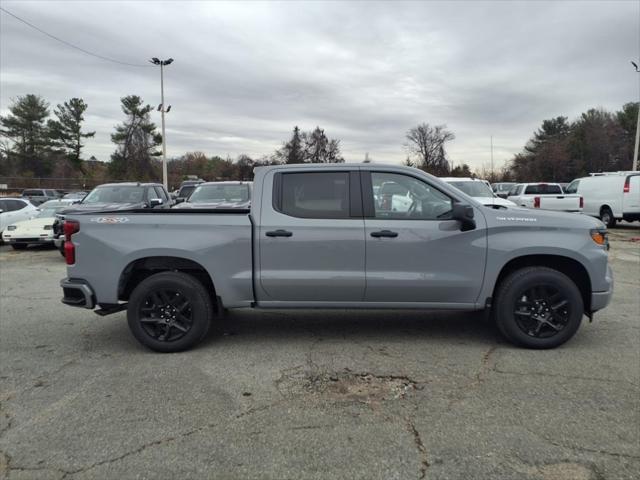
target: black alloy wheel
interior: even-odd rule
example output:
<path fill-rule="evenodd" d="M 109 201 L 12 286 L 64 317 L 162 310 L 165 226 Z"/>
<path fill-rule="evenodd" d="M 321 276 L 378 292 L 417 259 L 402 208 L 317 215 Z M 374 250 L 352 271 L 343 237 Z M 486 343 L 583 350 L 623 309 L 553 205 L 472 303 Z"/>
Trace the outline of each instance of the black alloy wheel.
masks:
<path fill-rule="evenodd" d="M 142 304 L 140 305 L 138 315 L 142 327 L 149 336 L 161 342 L 172 342 L 178 340 L 188 333 L 193 324 L 191 304 L 190 300 L 178 291 L 166 289 L 161 289 L 150 293 Z"/>
<path fill-rule="evenodd" d="M 194 346 L 204 338 L 209 329 L 214 313 L 212 298 L 213 292 L 209 292 L 198 279 L 186 273 L 177 271 L 166 271 L 151 275 L 140 282 L 130 295 L 127 311 L 127 318 L 130 330 L 136 339 L 148 348 L 160 352 L 176 352 L 186 350 Z"/>
<path fill-rule="evenodd" d="M 584 302 L 582 294 L 574 281 L 562 272 L 543 266 L 530 266 L 513 271 L 502 280 L 496 290 L 493 311 L 496 324 L 503 335 L 511 342 L 524 347 L 540 349 L 554 348 L 564 343 L 574 336 L 580 325 L 584 311 Z"/>
<path fill-rule="evenodd" d="M 527 335 L 536 338 L 549 338 L 555 336 L 565 328 L 570 318 L 570 307 L 568 299 L 553 285 L 539 285 L 525 289 L 515 302 L 514 313 L 516 324 Z"/>

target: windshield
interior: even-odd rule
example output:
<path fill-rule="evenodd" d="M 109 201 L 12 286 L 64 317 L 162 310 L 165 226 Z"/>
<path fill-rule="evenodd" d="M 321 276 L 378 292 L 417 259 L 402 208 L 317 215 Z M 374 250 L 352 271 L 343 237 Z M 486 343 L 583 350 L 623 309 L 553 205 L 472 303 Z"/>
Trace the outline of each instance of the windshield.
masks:
<path fill-rule="evenodd" d="M 529 185 L 526 187 L 525 194 L 563 194 L 562 190 L 560 186 L 556 184 L 538 184 L 534 185 Z"/>
<path fill-rule="evenodd" d="M 497 184 L 496 185 L 496 191 L 501 192 L 508 192 L 514 184 L 512 183 L 499 183 Z"/>
<path fill-rule="evenodd" d="M 68 205 L 62 205 L 53 207 L 50 206 L 43 209 L 41 208 L 37 215 L 36 214 L 36 218 L 46 218 L 55 217 L 56 213 L 63 209 L 64 208 L 68 208 Z"/>
<path fill-rule="evenodd" d="M 239 185 L 221 185 L 206 185 L 198 186 L 189 198 L 189 203 L 207 203 L 230 202 L 245 202 L 249 200 L 249 185 L 245 184 Z"/>
<path fill-rule="evenodd" d="M 105 186 L 103 187 L 98 187 L 92 191 L 82 200 L 81 204 L 112 203 L 138 203 L 143 202 L 144 196 L 144 187 L 138 186 Z"/>
<path fill-rule="evenodd" d="M 472 197 L 493 198 L 494 195 L 490 188 L 482 181 L 450 181 L 449 184 L 457 188 L 468 195 Z"/>

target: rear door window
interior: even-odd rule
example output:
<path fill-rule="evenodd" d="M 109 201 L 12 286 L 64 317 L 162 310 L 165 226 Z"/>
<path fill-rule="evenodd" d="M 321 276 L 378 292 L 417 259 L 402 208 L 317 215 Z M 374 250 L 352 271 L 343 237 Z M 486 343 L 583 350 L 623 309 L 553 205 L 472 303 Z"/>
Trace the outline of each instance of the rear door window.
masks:
<path fill-rule="evenodd" d="M 277 209 L 282 213 L 290 216 L 302 218 L 335 219 L 345 219 L 350 218 L 349 185 L 349 171 L 337 172 L 282 173 L 280 178 L 278 192 L 280 198 L 275 199 Z"/>

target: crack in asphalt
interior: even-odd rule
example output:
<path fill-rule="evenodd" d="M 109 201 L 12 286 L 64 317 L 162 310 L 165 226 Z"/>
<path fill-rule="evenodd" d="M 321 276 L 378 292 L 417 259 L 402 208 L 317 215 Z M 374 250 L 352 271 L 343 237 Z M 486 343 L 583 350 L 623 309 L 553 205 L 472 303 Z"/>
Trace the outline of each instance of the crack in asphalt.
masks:
<path fill-rule="evenodd" d="M 635 387 L 640 387 L 640 385 L 628 380 L 620 379 L 601 378 L 595 377 L 572 375 L 567 375 L 542 372 L 522 372 L 506 370 L 501 370 L 494 366 L 490 371 L 500 374 L 523 376 L 530 376 L 530 375 L 560 378 L 574 380 L 581 380 L 602 382 L 615 384 L 618 383 L 622 383 L 631 385 Z"/>
<path fill-rule="evenodd" d="M 422 480 L 426 478 L 427 471 L 430 466 L 427 450 L 423 442 L 419 432 L 412 421 L 407 417 L 405 420 L 406 426 L 409 432 L 413 436 L 413 440 L 416 447 L 418 451 L 421 465 L 419 479 Z"/>
<path fill-rule="evenodd" d="M 61 479 L 62 480 L 79 473 L 84 473 L 100 466 L 117 462 L 130 456 L 139 454 L 149 448 L 167 444 L 190 436 L 205 430 L 216 426 L 218 424 L 210 423 L 179 434 L 174 436 L 169 436 L 144 444 L 137 448 L 126 452 L 118 456 L 96 462 L 87 466 L 78 469 L 66 471 Z"/>
<path fill-rule="evenodd" d="M 561 448 L 577 451 L 583 453 L 593 453 L 621 458 L 640 459 L 640 455 L 629 454 L 598 449 L 594 449 L 577 445 L 569 445 L 558 442 L 543 435 L 522 425 L 519 426 L 533 435 L 538 437 L 552 445 Z"/>

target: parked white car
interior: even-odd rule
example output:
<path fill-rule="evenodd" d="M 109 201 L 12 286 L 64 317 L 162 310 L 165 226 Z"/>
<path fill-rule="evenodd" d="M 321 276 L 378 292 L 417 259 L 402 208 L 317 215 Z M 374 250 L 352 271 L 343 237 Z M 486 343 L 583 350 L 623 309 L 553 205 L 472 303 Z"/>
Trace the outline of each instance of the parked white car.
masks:
<path fill-rule="evenodd" d="M 37 208 L 27 200 L 22 198 L 0 198 L 0 236 L 7 226 L 16 222 L 33 218 L 37 213 Z"/>
<path fill-rule="evenodd" d="M 583 207 L 583 200 L 581 196 L 576 194 L 565 194 L 560 184 L 543 182 L 539 183 L 524 183 L 516 184 L 510 191 L 507 198 L 520 207 L 569 212 L 581 212 Z"/>
<path fill-rule="evenodd" d="M 600 219 L 609 227 L 614 227 L 617 220 L 634 221 L 640 221 L 640 172 L 628 171 L 624 172 L 610 172 L 594 174 L 590 176 L 574 180 L 566 189 L 566 193 L 573 193 L 581 195 L 584 200 L 583 213 Z"/>
<path fill-rule="evenodd" d="M 33 217 L 29 219 L 16 222 L 6 226 L 2 234 L 2 238 L 5 243 L 9 243 L 14 249 L 19 250 L 24 249 L 31 244 L 44 244 L 53 243 L 53 225 L 56 213 L 70 206 L 75 200 L 68 199 L 68 200 L 61 199 L 48 201 L 33 209 Z"/>
<path fill-rule="evenodd" d="M 511 201 L 500 197 L 494 193 L 489 183 L 481 179 L 466 177 L 440 177 L 440 179 L 455 187 L 485 205 L 496 205 L 508 207 L 516 207 L 517 205 Z"/>

